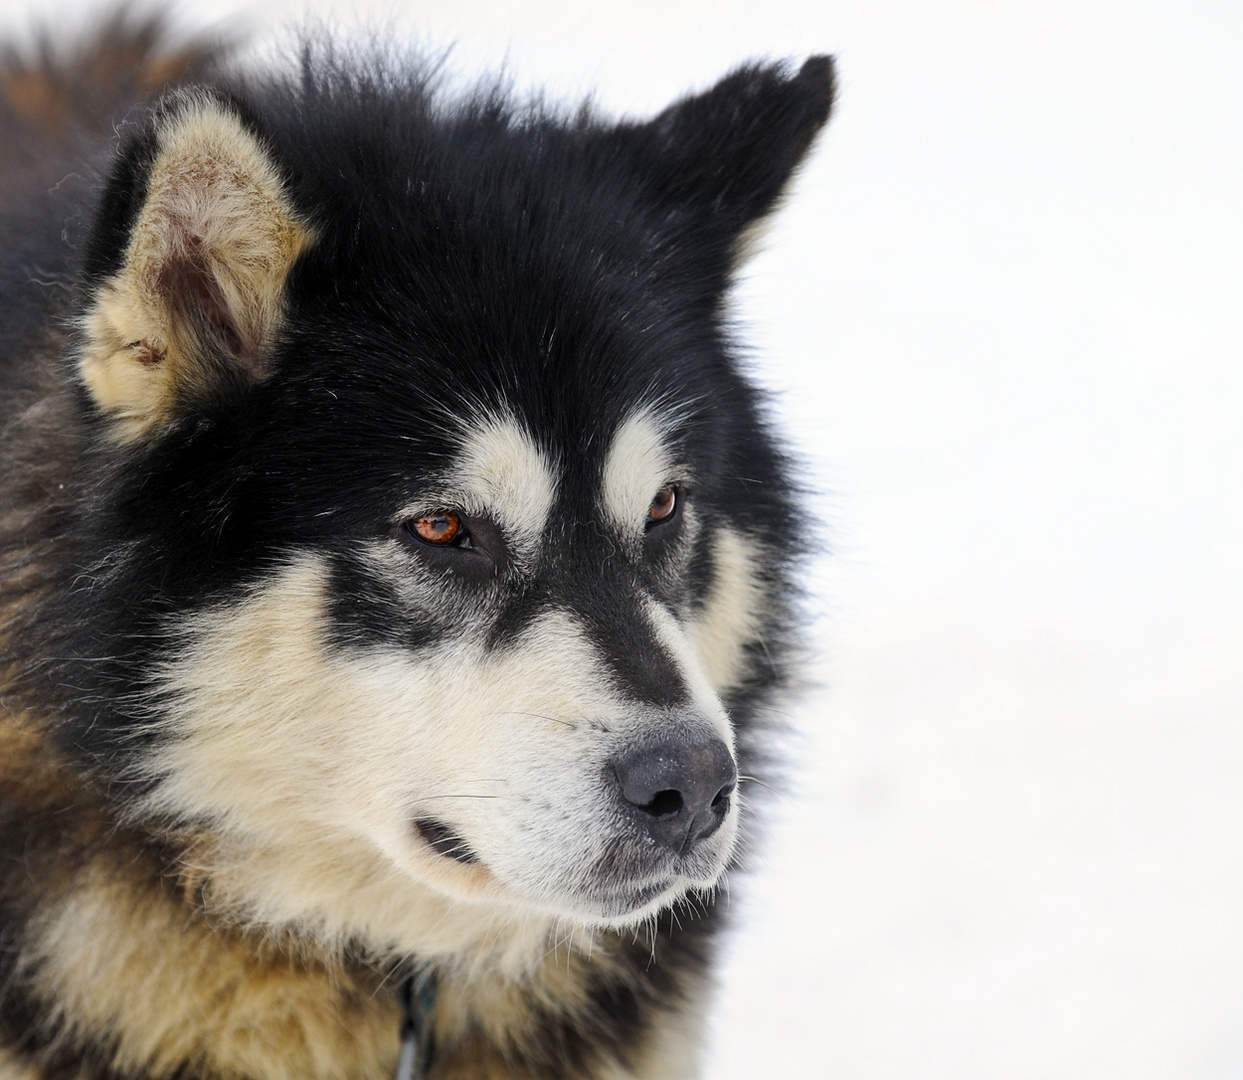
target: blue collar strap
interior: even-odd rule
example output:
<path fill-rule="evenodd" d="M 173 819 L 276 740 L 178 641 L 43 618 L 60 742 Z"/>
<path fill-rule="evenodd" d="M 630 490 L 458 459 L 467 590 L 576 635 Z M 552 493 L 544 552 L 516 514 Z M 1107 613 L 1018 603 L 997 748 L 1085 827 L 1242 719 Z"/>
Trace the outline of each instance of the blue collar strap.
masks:
<path fill-rule="evenodd" d="M 432 1015 L 437 990 L 435 974 L 427 968 L 403 981 L 400 992 L 403 1013 L 400 1030 L 401 1044 L 394 1080 L 425 1080 L 431 1057 Z"/>

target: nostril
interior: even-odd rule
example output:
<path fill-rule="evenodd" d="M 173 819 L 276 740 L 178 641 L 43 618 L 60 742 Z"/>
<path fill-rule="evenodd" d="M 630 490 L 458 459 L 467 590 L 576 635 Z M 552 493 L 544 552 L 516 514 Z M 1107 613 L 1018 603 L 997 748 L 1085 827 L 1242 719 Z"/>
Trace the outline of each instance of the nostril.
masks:
<path fill-rule="evenodd" d="M 680 813 L 684 805 L 684 799 L 680 791 L 670 789 L 657 792 L 650 802 L 639 808 L 643 810 L 654 817 L 660 818 Z"/>
<path fill-rule="evenodd" d="M 680 855 L 719 830 L 727 819 L 738 775 L 728 746 L 712 733 L 697 736 L 668 737 L 639 744 L 608 764 L 615 785 L 613 789 L 631 825 L 639 834 Z"/>

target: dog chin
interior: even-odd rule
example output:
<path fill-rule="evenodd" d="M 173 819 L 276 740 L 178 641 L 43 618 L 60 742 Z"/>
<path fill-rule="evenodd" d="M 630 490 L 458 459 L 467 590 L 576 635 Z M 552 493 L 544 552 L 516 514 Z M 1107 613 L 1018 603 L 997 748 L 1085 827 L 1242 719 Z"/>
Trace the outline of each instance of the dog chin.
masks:
<path fill-rule="evenodd" d="M 705 883 L 682 879 L 669 883 L 639 888 L 624 902 L 620 898 L 601 904 L 601 910 L 591 920 L 584 920 L 591 925 L 608 930 L 625 930 L 632 929 L 672 907 L 691 893 L 705 891 L 713 887 L 717 882 Z"/>
<path fill-rule="evenodd" d="M 572 920 L 588 927 L 613 930 L 631 929 L 677 904 L 689 894 L 707 892 L 716 886 L 723 875 L 726 863 L 723 859 L 715 872 L 702 876 L 690 877 L 680 874 L 665 875 L 651 879 L 626 882 L 612 881 L 606 887 L 584 888 L 560 898 L 560 903 L 553 902 L 558 917 Z"/>
<path fill-rule="evenodd" d="M 606 929 L 631 929 L 681 901 L 690 894 L 708 892 L 717 886 L 731 862 L 736 849 L 737 819 L 733 814 L 722 830 L 690 855 L 661 858 L 641 857 L 632 849 L 631 858 L 620 861 L 610 858 L 606 867 L 598 863 L 590 870 L 543 881 L 533 889 L 530 882 L 512 881 L 510 888 L 559 918 L 571 920 L 584 926 Z"/>

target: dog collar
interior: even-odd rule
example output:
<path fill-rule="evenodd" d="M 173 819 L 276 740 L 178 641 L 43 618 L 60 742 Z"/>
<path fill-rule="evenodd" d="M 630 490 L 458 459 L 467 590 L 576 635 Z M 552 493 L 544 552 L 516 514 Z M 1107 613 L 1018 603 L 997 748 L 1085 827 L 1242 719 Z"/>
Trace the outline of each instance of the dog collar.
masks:
<path fill-rule="evenodd" d="M 435 973 L 426 969 L 402 982 L 400 993 L 403 1012 L 400 1030 L 401 1046 L 393 1080 L 425 1080 L 430 1063 L 432 1047 L 432 1019 L 437 987 Z"/>

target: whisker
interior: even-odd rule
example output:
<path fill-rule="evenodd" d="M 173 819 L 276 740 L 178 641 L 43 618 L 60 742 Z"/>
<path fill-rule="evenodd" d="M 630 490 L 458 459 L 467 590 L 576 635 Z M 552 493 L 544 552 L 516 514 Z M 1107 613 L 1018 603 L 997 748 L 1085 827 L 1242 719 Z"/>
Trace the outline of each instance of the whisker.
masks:
<path fill-rule="evenodd" d="M 417 797 L 413 802 L 423 802 L 441 799 L 503 799 L 509 797 L 502 795 L 480 794 L 454 794 L 447 793 Z"/>
<path fill-rule="evenodd" d="M 525 716 L 548 721 L 554 723 L 560 724 L 567 727 L 574 727 L 575 725 L 569 722 L 541 714 L 514 710 L 512 711 L 505 711 L 493 714 L 497 716 Z"/>
<path fill-rule="evenodd" d="M 384 988 L 390 979 L 401 971 L 406 961 L 402 958 L 395 961 L 384 973 L 378 985 L 375 987 L 370 996 L 372 1000 L 375 1000 Z"/>

